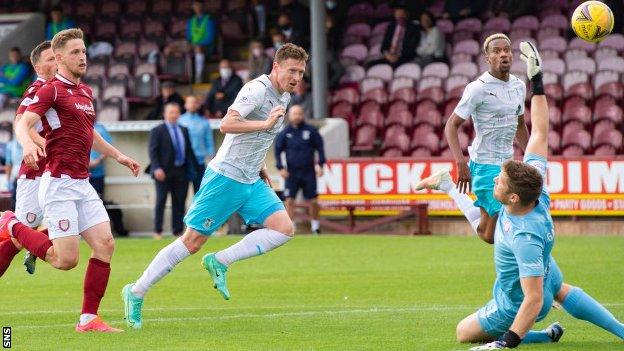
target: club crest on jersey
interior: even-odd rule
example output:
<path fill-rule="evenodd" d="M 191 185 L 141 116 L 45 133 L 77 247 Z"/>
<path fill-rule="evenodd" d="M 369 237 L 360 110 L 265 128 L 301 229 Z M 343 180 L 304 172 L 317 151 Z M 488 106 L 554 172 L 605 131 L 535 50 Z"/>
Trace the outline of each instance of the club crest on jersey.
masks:
<path fill-rule="evenodd" d="M 308 130 L 304 131 L 303 130 L 302 136 L 303 140 L 308 140 L 310 137 L 310 131 L 306 131 Z"/>
<path fill-rule="evenodd" d="M 28 212 L 26 216 L 26 221 L 30 224 L 34 223 L 37 217 L 35 213 Z"/>
<path fill-rule="evenodd" d="M 75 107 L 76 109 L 84 111 L 86 113 L 91 114 L 95 114 L 94 108 L 92 103 L 86 104 L 75 103 Z"/>
<path fill-rule="evenodd" d="M 210 218 L 208 218 L 204 221 L 203 225 L 204 229 L 208 229 L 214 224 L 214 220 Z"/>
<path fill-rule="evenodd" d="M 70 229 L 70 221 L 67 219 L 61 219 L 63 220 L 59 220 L 58 225 L 61 230 L 65 232 Z"/>

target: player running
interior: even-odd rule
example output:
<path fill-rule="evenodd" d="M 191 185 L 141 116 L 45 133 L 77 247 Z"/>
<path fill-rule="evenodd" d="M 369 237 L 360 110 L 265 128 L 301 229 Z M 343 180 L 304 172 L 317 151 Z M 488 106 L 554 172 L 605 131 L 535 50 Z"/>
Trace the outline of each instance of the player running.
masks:
<path fill-rule="evenodd" d="M 521 343 L 542 343 L 557 342 L 563 334 L 563 329 L 558 322 L 541 331 L 530 331 L 534 323 L 545 318 L 555 299 L 573 317 L 588 321 L 624 339 L 624 324 L 615 319 L 613 315 L 580 288 L 563 283 L 562 274 L 551 254 L 554 243 L 554 228 L 550 212 L 550 197 L 544 182 L 547 166 L 549 118 L 548 107 L 543 87 L 540 56 L 534 46 L 523 41 L 520 46 L 522 59 L 527 62 L 527 74 L 531 81 L 533 96 L 531 102 L 532 130 L 523 162 L 510 160 L 503 163 L 501 172 L 495 179 L 494 197 L 503 204 L 497 220 L 495 230 L 494 257 L 497 276 L 493 291 L 494 298 L 483 307 L 460 322 L 457 327 L 457 337 L 460 342 L 493 342 L 473 348 L 473 350 L 490 350 L 516 347 Z M 432 189 L 443 189 L 447 191 L 454 186 L 447 170 L 424 180 L 418 185 Z"/>
<path fill-rule="evenodd" d="M 529 137 L 524 118 L 524 112 L 526 89 L 524 82 L 510 73 L 513 58 L 510 39 L 504 34 L 498 32 L 485 39 L 483 48 L 486 60 L 489 65 L 489 71 L 484 73 L 476 80 L 467 85 L 460 101 L 445 126 L 445 135 L 456 162 L 458 173 L 458 189 L 448 192 L 468 220 L 476 233 L 486 242 L 492 243 L 496 217 L 501 207 L 500 203 L 493 197 L 494 179 L 499 173 L 503 162 L 512 159 L 514 135 L 523 151 L 526 147 Z M 458 132 L 461 124 L 471 117 L 473 122 L 476 136 L 468 148 L 470 159 L 467 163 L 459 143 Z M 474 205 L 481 209 L 469 211 L 473 202 L 466 194 L 472 191 L 478 197 Z"/>
<path fill-rule="evenodd" d="M 114 248 L 114 242 L 107 213 L 97 194 L 88 181 L 89 152 L 92 147 L 102 154 L 113 158 L 137 175 L 140 167 L 138 163 L 123 154 L 105 141 L 94 131 L 95 113 L 91 88 L 79 81 L 86 71 L 86 50 L 82 31 L 78 29 L 68 29 L 57 33 L 52 40 L 52 47 L 59 71 L 53 79 L 41 87 L 16 126 L 16 134 L 23 147 L 24 161 L 31 168 L 38 169 L 37 162 L 39 157 L 44 155 L 43 149 L 35 143 L 28 131 L 40 121 L 50 130 L 46 135 L 46 168 L 41 178 L 38 197 L 48 220 L 49 237 L 19 222 L 12 212 L 6 210 L 0 218 L 0 238 L 12 237 L 37 257 L 46 261 L 56 268 L 66 270 L 74 268 L 79 262 L 79 234 L 93 250 L 85 275 L 82 313 L 75 329 L 79 332 L 95 331 L 100 332 L 119 332 L 123 330 L 110 327 L 97 315 L 100 302 L 105 293 L 110 273 L 110 262 Z"/>
<path fill-rule="evenodd" d="M 226 273 L 231 263 L 263 254 L 288 242 L 294 236 L 294 227 L 282 203 L 270 186 L 264 165 L 266 153 L 283 123 L 285 111 L 290 99 L 290 95 L 303 77 L 308 56 L 304 49 L 292 44 L 285 44 L 276 53 L 271 73 L 254 79 L 242 88 L 221 123 L 220 131 L 226 134 L 224 141 L 205 173 L 201 185 L 185 218 L 187 228 L 183 236 L 161 250 L 136 282 L 125 286 L 122 292 L 125 308 L 125 316 L 129 327 L 142 328 L 142 306 L 145 295 L 151 287 L 171 271 L 179 263 L 190 255 L 198 252 L 209 236 L 227 220 L 236 211 L 248 223 L 263 224 L 265 228 L 253 231 L 237 243 L 221 251 L 205 255 L 202 259 L 202 264 L 209 273 L 216 287 L 226 301 L 231 297 L 226 285 Z"/>
<path fill-rule="evenodd" d="M 31 169 L 22 161 L 18 176 L 16 194 L 16 207 L 15 214 L 18 220 L 32 228 L 37 228 L 42 220 L 43 212 L 39 205 L 37 194 L 40 180 L 45 164 L 45 157 L 41 157 L 38 162 L 38 170 Z M 24 93 L 20 104 L 16 112 L 15 122 L 19 121 L 23 113 L 33 100 L 38 90 L 48 80 L 52 79 L 56 73 L 56 64 L 50 41 L 46 41 L 36 46 L 32 51 L 30 56 L 31 62 L 37 75 L 36 79 Z M 10 264 L 22 247 L 16 239 L 0 241 L 0 277 L 7 270 Z M 45 144 L 43 125 L 38 122 L 34 129 L 31 129 L 31 137 L 42 148 Z M 35 262 L 36 256 L 27 253 L 24 262 L 28 273 L 33 274 L 35 269 Z"/>

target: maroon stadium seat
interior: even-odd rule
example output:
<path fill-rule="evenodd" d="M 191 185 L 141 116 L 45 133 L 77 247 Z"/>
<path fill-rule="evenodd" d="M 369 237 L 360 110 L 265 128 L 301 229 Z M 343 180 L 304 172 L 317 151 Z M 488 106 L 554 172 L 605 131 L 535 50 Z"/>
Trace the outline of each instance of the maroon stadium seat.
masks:
<path fill-rule="evenodd" d="M 386 90 L 382 88 L 377 88 L 366 91 L 362 97 L 362 101 L 367 101 L 371 100 L 376 102 L 382 105 L 386 104 L 388 101 L 388 94 Z"/>
<path fill-rule="evenodd" d="M 404 151 L 398 148 L 394 147 L 390 147 L 382 151 L 381 156 L 381 157 L 388 158 L 395 158 L 404 156 Z"/>
<path fill-rule="evenodd" d="M 565 123 L 574 120 L 578 121 L 582 123 L 586 126 L 590 125 L 592 121 L 592 113 L 589 107 L 582 105 L 576 105 L 573 107 L 565 107 L 562 116 L 562 122 Z"/>
<path fill-rule="evenodd" d="M 393 74 L 393 70 L 391 66 L 388 64 L 378 64 L 369 68 L 366 74 L 367 77 L 372 77 L 379 78 L 385 82 L 389 82 L 392 78 Z"/>
<path fill-rule="evenodd" d="M 119 2 L 113 1 L 109 1 L 101 3 L 100 14 L 102 16 L 111 19 L 117 19 L 119 15 L 120 17 L 121 11 L 121 5 Z"/>
<path fill-rule="evenodd" d="M 495 32 L 507 32 L 511 29 L 511 24 L 508 18 L 506 17 L 496 17 L 490 19 L 484 24 L 483 29 L 484 31 L 491 30 Z"/>
<path fill-rule="evenodd" d="M 143 18 L 147 12 L 147 3 L 148 2 L 139 0 L 137 1 L 132 1 L 128 2 L 126 10 L 126 14 L 135 18 Z"/>
<path fill-rule="evenodd" d="M 405 63 L 396 68 L 394 72 L 394 76 L 397 77 L 409 77 L 415 80 L 419 80 L 421 77 L 421 70 L 420 66 L 415 63 Z"/>
<path fill-rule="evenodd" d="M 615 129 L 611 129 L 602 131 L 603 132 L 596 133 L 596 129 L 593 137 L 592 146 L 594 148 L 605 144 L 613 146 L 617 149 L 622 147 L 622 134 L 619 130 Z"/>
<path fill-rule="evenodd" d="M 554 14 L 556 15 L 551 15 L 546 17 L 542 19 L 540 26 L 540 27 L 544 28 L 545 27 L 552 27 L 557 28 L 563 30 L 568 30 L 568 29 L 570 25 L 569 19 L 565 16 L 560 14 Z"/>
<path fill-rule="evenodd" d="M 399 125 L 403 127 L 407 130 L 412 129 L 413 117 L 409 110 L 402 110 L 394 112 L 388 114 L 386 121 L 386 126 Z"/>
<path fill-rule="evenodd" d="M 414 125 L 427 124 L 439 129 L 442 125 L 442 116 L 436 108 L 431 110 L 426 110 L 421 113 L 417 113 L 414 117 Z"/>
<path fill-rule="evenodd" d="M 142 26 L 140 20 L 132 20 L 130 21 L 124 21 L 123 25 L 120 28 L 120 36 L 125 40 L 137 40 L 141 36 L 142 32 Z"/>
<path fill-rule="evenodd" d="M 545 93 L 549 99 L 552 99 L 556 101 L 556 102 L 560 102 L 563 98 L 563 89 L 560 84 L 556 83 L 554 84 L 546 84 L 544 85 L 544 89 Z"/>
<path fill-rule="evenodd" d="M 455 53 L 451 56 L 450 63 L 451 61 L 451 66 L 454 66 L 460 63 L 469 62 L 473 62 L 474 59 L 472 55 L 465 53 Z"/>
<path fill-rule="evenodd" d="M 392 17 L 393 15 L 393 10 L 388 2 L 383 2 L 376 6 L 374 13 L 377 19 L 388 19 Z"/>
<path fill-rule="evenodd" d="M 346 30 L 346 35 L 351 35 L 366 38 L 370 36 L 371 34 L 371 27 L 366 23 L 356 23 L 349 25 Z"/>
<path fill-rule="evenodd" d="M 613 104 L 614 105 L 602 106 L 597 106 L 594 110 L 594 121 L 607 120 L 611 121 L 619 125 L 622 123 L 624 115 L 621 107 L 617 105 Z"/>
<path fill-rule="evenodd" d="M 559 128 L 557 127 L 561 126 L 562 121 L 561 110 L 556 106 L 551 106 L 553 107 L 549 107 L 549 120 L 551 124 L 554 128 Z M 525 115 L 525 121 L 529 121 L 528 120 Z"/>
<path fill-rule="evenodd" d="M 467 39 L 469 40 L 463 40 L 454 45 L 453 52 L 454 53 L 461 53 L 468 54 L 473 56 L 481 54 L 480 53 L 480 48 L 479 44 L 476 40 L 472 39 Z"/>
<path fill-rule="evenodd" d="M 598 69 L 602 71 L 603 70 L 612 70 L 620 73 L 624 73 L 624 58 L 620 57 L 607 57 L 602 60 L 603 61 L 598 62 Z"/>
<path fill-rule="evenodd" d="M 397 90 L 407 88 L 413 90 L 415 86 L 414 81 L 412 78 L 408 77 L 397 77 L 393 79 L 392 80 L 389 85 L 389 90 L 391 94 L 395 92 Z"/>
<path fill-rule="evenodd" d="M 608 95 L 620 100 L 624 98 L 624 85 L 619 82 L 611 82 L 600 85 L 596 92 L 596 96 Z"/>
<path fill-rule="evenodd" d="M 375 77 L 367 77 L 360 82 L 360 90 L 363 94 L 370 90 L 377 89 L 384 89 L 384 84 L 383 80 L 380 79 Z"/>
<path fill-rule="evenodd" d="M 540 42 L 539 45 L 540 50 L 544 50 L 546 49 L 555 51 L 561 54 L 566 51 L 567 45 L 567 41 L 562 37 L 549 37 Z"/>
<path fill-rule="evenodd" d="M 482 29 L 482 25 L 481 21 L 477 18 L 465 18 L 467 19 L 460 20 L 455 26 L 455 32 L 459 32 L 463 31 L 479 33 Z"/>
<path fill-rule="evenodd" d="M 564 89 L 564 91 L 568 89 L 573 85 L 578 83 L 582 83 L 589 82 L 589 78 L 587 73 L 579 71 L 568 71 L 564 76 L 562 80 L 562 85 Z"/>
<path fill-rule="evenodd" d="M 580 130 L 584 130 L 584 126 L 581 122 L 574 120 L 567 123 L 563 126 L 562 132 L 561 134 L 562 138 L 567 137 L 568 137 L 573 134 L 577 131 Z"/>
<path fill-rule="evenodd" d="M 566 66 L 564 61 L 558 58 L 554 58 L 556 59 L 543 59 L 543 68 L 544 72 L 550 72 L 554 73 L 558 75 L 563 75 L 566 71 Z"/>
<path fill-rule="evenodd" d="M 444 79 L 448 77 L 449 73 L 449 68 L 447 64 L 442 62 L 434 62 L 429 64 L 423 69 L 422 74 L 423 77 L 438 77 Z"/>
<path fill-rule="evenodd" d="M 561 30 L 557 28 L 551 27 L 545 27 L 540 29 L 539 29 L 536 36 L 537 40 L 540 42 L 550 37 L 557 37 L 561 36 Z"/>
<path fill-rule="evenodd" d="M 569 158 L 579 157 L 584 155 L 584 150 L 580 147 L 576 145 L 572 145 L 567 147 L 562 151 L 561 156 Z"/>
<path fill-rule="evenodd" d="M 478 68 L 476 64 L 472 62 L 464 62 L 453 66 L 450 72 L 450 75 L 460 75 L 465 76 L 472 79 L 478 75 Z"/>
<path fill-rule="evenodd" d="M 410 154 L 410 157 L 414 157 L 417 158 L 422 157 L 424 158 L 433 156 L 432 151 L 427 148 L 423 147 L 419 147 L 417 148 L 412 150 Z"/>
<path fill-rule="evenodd" d="M 592 99 L 594 95 L 592 85 L 588 82 L 577 83 L 572 85 L 568 87 L 565 91 L 564 97 L 577 96 L 581 96 L 584 100 L 588 101 Z"/>
<path fill-rule="evenodd" d="M 151 8 L 151 12 L 153 15 L 160 16 L 171 15 L 172 11 L 173 11 L 172 6 L 172 1 L 164 0 L 158 0 L 154 2 L 153 1 Z"/>
<path fill-rule="evenodd" d="M 617 155 L 617 149 L 611 145 L 602 145 L 595 149 L 594 150 L 594 156 L 613 156 Z"/>
<path fill-rule="evenodd" d="M 366 151 L 373 150 L 376 138 L 377 129 L 373 126 L 369 125 L 362 125 L 356 130 L 352 148 L 355 151 Z"/>
<path fill-rule="evenodd" d="M 437 105 L 433 101 L 427 100 L 425 100 L 420 102 L 416 105 L 415 112 L 416 115 L 422 114 L 430 110 L 437 110 Z"/>
<path fill-rule="evenodd" d="M 359 117 L 358 118 L 358 125 L 367 124 L 371 125 L 377 128 L 382 128 L 383 124 L 384 116 L 382 112 L 378 110 L 374 110 L 364 113 L 360 113 Z"/>
<path fill-rule="evenodd" d="M 534 16 L 530 15 L 526 15 L 518 18 L 513 21 L 511 28 L 514 29 L 525 29 L 533 31 L 537 30 L 539 26 L 539 22 L 537 18 Z"/>
<path fill-rule="evenodd" d="M 350 115 L 354 113 L 353 109 L 353 105 L 346 101 L 340 101 L 333 105 L 331 109 L 331 116 L 337 117 L 348 118 Z"/>
<path fill-rule="evenodd" d="M 588 58 L 579 58 L 569 62 L 568 67 L 567 67 L 569 71 L 575 71 L 575 70 L 587 73 L 587 74 L 592 75 L 596 72 L 596 63 L 594 59 Z"/>
<path fill-rule="evenodd" d="M 550 130 L 548 136 L 548 144 L 549 148 L 553 154 L 559 154 L 560 152 L 560 138 L 559 134 L 555 131 L 554 130 Z"/>
<path fill-rule="evenodd" d="M 445 98 L 445 96 L 444 92 L 441 87 L 431 87 L 423 90 L 418 93 L 418 100 L 421 101 L 426 100 L 430 100 L 437 104 L 439 104 L 443 102 Z"/>
<path fill-rule="evenodd" d="M 386 21 L 387 22 L 382 22 L 375 25 L 372 30 L 371 33 L 371 35 L 385 35 L 385 33 L 390 22 Z"/>
<path fill-rule="evenodd" d="M 474 40 L 475 38 L 475 34 L 474 32 L 466 31 L 455 31 L 451 36 L 451 42 L 452 46 L 454 46 L 463 41 L 470 40 Z"/>
<path fill-rule="evenodd" d="M 382 150 L 386 150 L 391 148 L 395 148 L 401 150 L 401 155 L 407 154 L 410 150 L 410 138 L 404 132 L 400 132 L 400 129 L 390 129 L 391 133 L 390 134 L 386 133 L 386 137 L 383 141 L 382 146 Z"/>
<path fill-rule="evenodd" d="M 429 150 L 432 154 L 436 154 L 439 150 L 440 141 L 438 137 L 435 133 L 419 134 L 414 133 L 411 141 L 410 146 L 412 150 L 419 148 L 425 148 Z"/>
<path fill-rule="evenodd" d="M 365 45 L 361 44 L 355 44 L 345 47 L 342 51 L 341 58 L 352 59 L 359 63 L 364 61 L 368 55 L 368 49 Z"/>
<path fill-rule="evenodd" d="M 343 101 L 347 101 L 351 104 L 355 104 L 359 103 L 359 94 L 357 90 L 353 88 L 347 87 L 336 91 L 333 96 L 333 102 Z"/>
<path fill-rule="evenodd" d="M 470 82 L 469 77 L 462 75 L 454 75 L 449 77 L 446 81 L 445 87 L 447 94 L 447 99 L 452 98 L 461 98 L 466 85 Z M 476 69 L 476 65 L 473 64 L 475 69 Z"/>
<path fill-rule="evenodd" d="M 584 58 L 588 57 L 588 55 L 586 51 L 581 49 L 570 49 L 570 48 L 565 52 L 564 57 L 564 59 L 567 65 L 570 62 L 579 58 Z"/>
<path fill-rule="evenodd" d="M 374 18 L 374 7 L 369 3 L 362 2 L 364 3 L 357 3 L 349 7 L 347 14 L 348 23 L 353 23 L 366 22 L 370 19 Z"/>
<path fill-rule="evenodd" d="M 359 65 L 355 64 L 356 65 L 351 65 L 346 67 L 345 72 L 340 81 L 342 83 L 358 82 L 362 81 L 365 77 L 365 71 L 363 67 Z"/>
<path fill-rule="evenodd" d="M 388 115 L 390 115 L 397 112 L 406 110 L 409 111 L 409 104 L 406 102 L 402 100 L 396 100 L 391 103 L 388 109 Z"/>
<path fill-rule="evenodd" d="M 238 22 L 232 19 L 224 18 L 219 23 L 220 30 L 220 34 L 225 42 L 234 42 L 241 43 L 245 42 L 248 38 L 241 26 Z"/>
<path fill-rule="evenodd" d="M 351 35 L 345 35 L 342 39 L 342 45 L 345 46 L 356 44 L 361 44 L 365 45 L 367 40 L 363 37 Z"/>
<path fill-rule="evenodd" d="M 591 146 L 591 135 L 585 130 L 577 130 L 567 135 L 563 135 L 561 142 L 563 148 L 565 148 L 571 145 L 576 145 L 580 147 L 585 151 L 589 150 Z"/>
<path fill-rule="evenodd" d="M 186 21 L 187 20 L 179 18 L 181 19 L 174 19 L 171 21 L 169 34 L 174 38 L 179 39 L 185 38 L 186 34 Z"/>
<path fill-rule="evenodd" d="M 618 54 L 617 50 L 611 47 L 600 47 L 595 51 L 593 55 L 596 62 L 600 62 L 608 57 L 613 57 L 618 56 Z"/>
<path fill-rule="evenodd" d="M 454 28 L 454 24 L 451 20 L 447 19 L 438 19 L 436 23 L 436 25 L 439 29 L 440 31 L 446 35 L 448 35 L 453 32 Z"/>
<path fill-rule="evenodd" d="M 380 104 L 375 101 L 371 100 L 362 103 L 359 108 L 359 113 L 362 114 L 367 114 L 373 111 L 381 111 L 381 107 Z"/>
<path fill-rule="evenodd" d="M 596 44 L 585 41 L 577 37 L 571 40 L 569 44 L 569 49 L 580 49 L 585 51 L 589 53 L 593 53 L 596 49 Z"/>
<path fill-rule="evenodd" d="M 416 100 L 416 94 L 414 90 L 410 88 L 401 88 L 392 93 L 391 98 L 391 100 L 400 100 L 404 101 L 409 104 L 413 104 Z"/>
<path fill-rule="evenodd" d="M 598 47 L 610 47 L 615 49 L 620 53 L 624 52 L 624 35 L 619 33 L 614 33 L 608 36 L 598 44 Z"/>

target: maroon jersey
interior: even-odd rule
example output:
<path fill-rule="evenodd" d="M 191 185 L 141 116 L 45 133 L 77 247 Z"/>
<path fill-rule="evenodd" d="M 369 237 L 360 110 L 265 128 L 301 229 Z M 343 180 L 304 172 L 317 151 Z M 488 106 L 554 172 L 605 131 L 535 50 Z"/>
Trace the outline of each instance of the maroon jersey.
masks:
<path fill-rule="evenodd" d="M 95 111 L 93 103 L 92 91 L 88 85 L 81 83 L 77 85 L 58 74 L 54 78 L 41 87 L 27 110 L 35 113 L 42 117 L 44 129 L 50 129 L 46 136 L 46 150 L 47 156 L 46 171 L 50 171 L 53 177 L 59 177 L 64 174 L 74 179 L 84 179 L 89 177 L 89 156 L 93 141 L 93 134 L 95 119 Z"/>
<path fill-rule="evenodd" d="M 20 104 L 15 114 L 18 115 L 23 114 L 32 102 L 39 89 L 45 84 L 45 79 L 37 78 L 24 93 Z M 26 165 L 25 161 L 22 161 L 17 178 L 35 179 L 35 177 L 39 177 L 43 174 L 46 163 L 46 158 L 40 156 L 37 165 L 39 169 L 35 170 Z M 42 137 L 45 137 L 45 131 L 41 122 L 37 122 L 34 128 Z"/>

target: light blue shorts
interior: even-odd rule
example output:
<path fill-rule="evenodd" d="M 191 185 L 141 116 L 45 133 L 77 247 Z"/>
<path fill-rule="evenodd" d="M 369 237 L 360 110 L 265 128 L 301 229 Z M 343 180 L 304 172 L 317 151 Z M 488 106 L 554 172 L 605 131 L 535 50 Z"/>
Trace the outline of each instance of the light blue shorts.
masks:
<path fill-rule="evenodd" d="M 208 167 L 204 174 L 200 189 L 195 195 L 189 210 L 183 219 L 187 226 L 204 235 L 210 235 L 225 223 L 235 211 L 244 219 L 247 224 L 263 224 L 268 217 L 278 211 L 285 209 L 283 204 L 274 191 L 261 179 L 252 184 L 241 183 L 216 172 Z"/>
<path fill-rule="evenodd" d="M 499 213 L 502 205 L 499 201 L 494 198 L 494 178 L 500 175 L 501 167 L 497 165 L 487 164 L 481 164 L 470 161 L 469 165 L 472 181 L 471 180 L 472 192 L 476 195 L 477 199 L 474 204 L 477 207 L 483 208 L 491 218 Z"/>
<path fill-rule="evenodd" d="M 498 337 L 502 335 L 511 327 L 518 312 L 520 306 L 497 306 L 496 300 L 492 299 L 483 307 L 477 311 L 477 319 L 482 329 L 488 334 L 494 337 Z M 553 301 L 560 290 L 563 282 L 562 273 L 554 260 L 551 256 L 551 261 L 550 270 L 544 284 L 543 298 L 544 300 L 542 308 L 537 318 L 537 323 L 545 318 L 551 309 Z"/>

